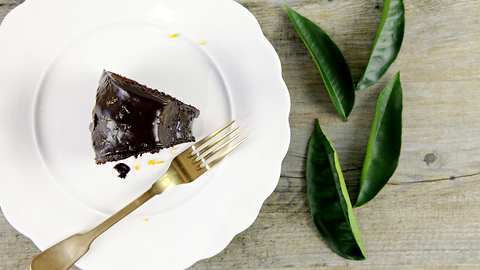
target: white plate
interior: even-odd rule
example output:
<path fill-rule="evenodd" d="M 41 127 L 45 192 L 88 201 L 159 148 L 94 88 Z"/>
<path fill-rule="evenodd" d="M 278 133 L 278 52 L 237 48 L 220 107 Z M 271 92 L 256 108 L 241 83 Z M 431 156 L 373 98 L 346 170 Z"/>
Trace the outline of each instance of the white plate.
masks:
<path fill-rule="evenodd" d="M 290 137 L 288 121 L 290 106 L 288 91 L 282 79 L 280 62 L 273 48 L 263 35 L 259 25 L 251 13 L 236 2 L 228 0 L 184 0 L 98 1 L 28 0 L 8 14 L 0 28 L 0 126 L 0 173 L 0 204 L 5 216 L 16 229 L 30 238 L 42 250 L 75 233 L 89 230 L 146 190 L 167 168 L 175 153 L 186 148 L 187 144 L 152 155 L 144 155 L 138 159 L 139 170 L 133 169 L 125 179 L 118 178 L 112 164 L 94 165 L 89 128 L 97 83 L 103 69 L 108 69 L 170 94 L 199 108 L 201 113 L 194 125 L 194 136 L 200 138 L 233 119 L 242 127 L 248 140 L 216 167 L 193 183 L 176 187 L 150 201 L 109 230 L 92 244 L 91 250 L 77 263 L 78 267 L 89 270 L 122 269 L 184 269 L 199 260 L 213 256 L 226 247 L 233 237 L 253 223 L 264 201 L 274 189 L 279 179 L 281 163 L 287 151 Z M 132 158 L 125 161 L 132 169 L 136 161 Z M 165 163 L 148 166 L 151 159 Z"/>

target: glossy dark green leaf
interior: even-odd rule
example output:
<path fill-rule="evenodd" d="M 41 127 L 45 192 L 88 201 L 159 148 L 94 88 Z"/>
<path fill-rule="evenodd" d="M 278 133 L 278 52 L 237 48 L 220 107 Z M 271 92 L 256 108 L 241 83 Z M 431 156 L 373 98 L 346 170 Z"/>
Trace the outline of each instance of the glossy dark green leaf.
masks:
<path fill-rule="evenodd" d="M 403 0 L 385 0 L 381 22 L 377 34 L 367 66 L 361 78 L 356 86 L 356 90 L 364 89 L 376 83 L 385 73 L 396 58 L 400 50 L 404 35 L 405 21 L 405 9 Z"/>
<path fill-rule="evenodd" d="M 288 14 L 297 32 L 309 50 L 320 72 L 333 103 L 339 113 L 343 118 L 345 122 L 353 107 L 355 99 L 355 88 L 350 69 L 343 55 L 340 50 L 330 37 L 322 29 L 312 22 L 299 14 L 286 5 Z"/>
<path fill-rule="evenodd" d="M 370 135 L 360 183 L 360 189 L 357 201 L 355 207 L 363 205 L 373 199 L 387 183 L 397 168 L 400 155 L 402 139 L 402 124 L 403 96 L 400 78 L 400 72 L 398 72 L 382 92 L 378 99 L 376 111 Z"/>
<path fill-rule="evenodd" d="M 336 152 L 332 145 L 321 129 L 317 119 L 316 125 L 309 142 L 306 165 L 307 195 L 311 213 L 314 223 L 316 227 L 326 242 L 337 254 L 348 259 L 358 260 L 362 260 L 366 258 L 363 248 L 359 230 L 354 215 L 352 207 Z"/>

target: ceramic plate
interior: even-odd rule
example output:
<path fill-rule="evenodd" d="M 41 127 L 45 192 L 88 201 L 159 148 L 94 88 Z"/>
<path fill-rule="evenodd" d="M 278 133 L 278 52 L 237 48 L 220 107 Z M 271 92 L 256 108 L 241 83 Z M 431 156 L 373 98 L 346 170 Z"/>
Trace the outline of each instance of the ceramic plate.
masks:
<path fill-rule="evenodd" d="M 175 154 L 190 146 L 185 144 L 154 154 L 145 154 L 136 160 L 132 158 L 123 161 L 133 169 L 123 180 L 113 168 L 115 164 L 95 165 L 89 130 L 97 85 L 103 69 L 110 70 L 167 93 L 197 107 L 201 112 L 194 125 L 194 135 L 199 139 L 235 118 L 248 140 L 209 172 L 191 184 L 175 187 L 148 202 L 96 240 L 89 251 L 76 265 L 85 270 L 126 269 L 184 269 L 202 259 L 213 256 L 226 247 L 233 237 L 253 223 L 264 201 L 273 191 L 279 179 L 281 163 L 287 151 L 290 137 L 288 119 L 290 104 L 288 91 L 282 79 L 279 59 L 271 45 L 264 36 L 254 16 L 238 3 L 228 0 L 169 1 L 165 0 L 117 1 L 98 1 L 28 0 L 9 13 L 0 27 L 0 123 L 3 127 L 0 132 L 0 204 L 7 219 L 17 230 L 30 238 L 42 250 L 73 234 L 89 230 L 145 191 L 168 167 Z"/>

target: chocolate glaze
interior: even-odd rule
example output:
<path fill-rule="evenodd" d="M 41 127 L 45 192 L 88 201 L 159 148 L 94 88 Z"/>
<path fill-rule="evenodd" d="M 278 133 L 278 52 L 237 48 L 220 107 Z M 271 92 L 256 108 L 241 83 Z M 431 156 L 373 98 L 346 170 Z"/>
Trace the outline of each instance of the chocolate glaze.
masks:
<path fill-rule="evenodd" d="M 195 139 L 192 133 L 192 127 L 193 119 L 199 116 L 199 110 L 176 99 L 166 94 L 153 89 L 117 74 L 107 71 L 103 71 L 97 90 L 95 106 L 93 110 L 93 117 L 92 144 L 95 151 L 95 159 L 97 164 L 123 159 L 133 156 L 137 156 L 147 152 L 154 153 L 162 149 L 186 142 L 194 141 Z"/>

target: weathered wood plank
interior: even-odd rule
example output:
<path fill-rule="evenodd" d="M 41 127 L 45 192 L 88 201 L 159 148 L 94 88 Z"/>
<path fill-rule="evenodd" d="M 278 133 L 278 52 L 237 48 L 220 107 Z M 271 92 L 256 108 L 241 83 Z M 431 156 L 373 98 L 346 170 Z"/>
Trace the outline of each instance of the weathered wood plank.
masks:
<path fill-rule="evenodd" d="M 352 69 L 354 80 L 358 80 L 366 64 L 380 19 L 383 0 L 355 0 L 347 1 L 325 0 L 312 1 L 306 0 L 261 0 L 257 1 L 239 1 L 256 16 L 265 34 L 279 54 L 282 63 L 283 75 L 290 92 L 292 103 L 290 122 L 292 138 L 289 151 L 283 163 L 279 185 L 263 206 L 258 218 L 250 228 L 236 236 L 228 247 L 215 257 L 197 263 L 190 269 L 340 269 L 339 265 L 351 270 L 416 269 L 480 269 L 480 161 L 480 67 L 479 63 L 480 55 L 480 2 L 448 0 L 440 1 L 419 0 L 406 2 L 406 33 L 403 46 L 397 60 L 377 85 L 358 92 L 356 103 L 348 122 L 344 124 L 331 103 L 315 64 L 290 22 L 284 8 L 287 4 L 322 27 L 340 47 Z M 305 193 L 305 160 L 307 145 L 316 118 L 320 118 L 320 123 L 338 151 L 347 182 L 353 195 L 356 190 L 377 98 L 382 89 L 397 70 L 401 70 L 404 93 L 404 138 L 400 164 L 394 177 L 376 199 L 355 211 L 368 259 L 361 262 L 350 261 L 340 258 L 327 247 L 312 224 Z M 14 230 L 0 214 L 0 269 L 28 269 L 29 261 L 38 251 L 31 241 Z M 7 0 L 0 0 L 0 20 L 18 2 Z"/>
<path fill-rule="evenodd" d="M 476 269 L 480 268 L 479 264 L 472 265 L 468 264 L 460 265 L 440 265 L 429 265 L 428 266 L 422 265 L 407 265 L 401 266 L 395 265 L 373 266 L 345 266 L 341 265 L 330 267 L 299 268 L 295 268 L 295 270 L 338 270 L 342 269 L 353 270 L 393 270 L 391 269 L 400 270 L 409 270 L 413 269 L 418 270 L 455 270 L 472 269 Z M 270 270 L 289 270 L 292 268 L 270 268 Z M 260 270 L 258 269 L 249 269 L 252 270 Z"/>
<path fill-rule="evenodd" d="M 356 266 L 365 269 L 469 269 L 480 262 L 478 242 L 480 214 L 477 199 L 480 192 L 480 141 L 477 135 L 480 130 L 478 122 L 480 103 L 479 88 L 479 26 L 477 16 L 480 5 L 455 1 L 439 4 L 429 1 L 407 2 L 407 31 L 403 47 L 398 59 L 378 85 L 357 93 L 356 105 L 348 122 L 343 124 L 332 105 L 317 70 L 308 52 L 294 31 L 281 4 L 262 1 L 244 3 L 258 19 L 266 35 L 277 50 L 282 61 L 284 77 L 292 98 L 292 112 L 290 116 L 292 140 L 289 152 L 283 164 L 282 177 L 276 190 L 266 202 L 255 224 L 237 237 L 227 249 L 215 258 L 195 264 L 194 269 L 251 268 L 265 269 L 279 267 L 321 269 L 325 266 Z M 401 70 L 405 98 L 403 151 L 398 171 L 388 186 L 373 202 L 355 211 L 369 259 L 362 262 L 347 261 L 333 254 L 319 236 L 311 223 L 305 196 L 304 167 L 306 148 L 315 118 L 320 118 L 322 125 L 337 149 L 347 179 L 354 192 L 359 177 L 378 94 L 397 70 Z M 327 31 L 338 44 L 352 68 L 354 78 L 358 80 L 366 63 L 379 20 L 381 1 L 298 1 L 291 4 L 293 8 L 314 21 Z"/>

